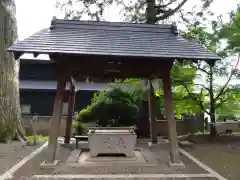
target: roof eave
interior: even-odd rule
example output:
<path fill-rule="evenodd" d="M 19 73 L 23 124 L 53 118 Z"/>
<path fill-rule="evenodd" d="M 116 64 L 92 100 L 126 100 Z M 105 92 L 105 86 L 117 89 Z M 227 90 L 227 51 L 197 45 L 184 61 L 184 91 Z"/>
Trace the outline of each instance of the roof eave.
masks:
<path fill-rule="evenodd" d="M 47 53 L 36 51 L 21 51 L 15 50 L 11 48 L 12 46 L 8 48 L 7 51 L 8 52 L 12 52 L 14 55 L 15 60 L 18 60 L 22 55 L 26 53 L 30 53 L 33 54 L 33 55 L 35 59 L 38 55 L 43 54 L 50 54 L 46 52 Z"/>
<path fill-rule="evenodd" d="M 21 56 L 26 53 L 32 53 L 34 56 L 34 58 L 38 56 L 40 54 L 49 54 L 47 55 L 56 54 L 74 55 L 77 55 L 81 56 L 88 55 L 93 56 L 96 54 L 84 54 L 68 53 L 57 52 L 41 51 L 25 51 L 15 50 L 10 47 L 6 50 L 9 52 L 15 53 L 14 54 L 16 60 L 20 58 L 20 56 Z M 179 57 L 160 57 L 148 56 L 150 57 L 144 56 L 132 56 L 128 55 L 128 57 L 132 57 L 153 58 L 157 58 L 179 60 L 187 60 L 198 61 L 196 60 L 205 61 L 209 60 L 212 61 L 217 61 L 221 59 L 221 58 L 216 55 L 216 57 L 198 58 Z M 103 55 L 97 55 L 100 56 L 124 56 L 122 55 L 105 55 L 101 54 Z"/>

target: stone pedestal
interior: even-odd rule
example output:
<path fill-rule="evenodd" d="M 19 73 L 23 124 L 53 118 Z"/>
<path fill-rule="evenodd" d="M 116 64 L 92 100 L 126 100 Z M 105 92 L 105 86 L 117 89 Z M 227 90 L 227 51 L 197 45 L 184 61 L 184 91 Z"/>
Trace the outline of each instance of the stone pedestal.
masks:
<path fill-rule="evenodd" d="M 100 154 L 124 154 L 128 157 L 133 157 L 134 155 L 134 151 L 136 143 L 136 138 L 137 138 L 136 134 L 132 129 L 128 128 L 95 128 L 90 130 L 89 129 L 88 138 L 90 151 L 90 155 L 91 157 L 95 157 Z"/>

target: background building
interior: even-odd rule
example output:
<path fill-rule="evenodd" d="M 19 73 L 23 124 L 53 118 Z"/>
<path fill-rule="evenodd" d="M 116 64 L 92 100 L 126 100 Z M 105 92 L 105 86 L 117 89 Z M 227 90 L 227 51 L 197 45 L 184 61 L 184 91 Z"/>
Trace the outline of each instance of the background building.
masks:
<path fill-rule="evenodd" d="M 20 61 L 20 71 L 19 76 L 20 82 L 19 86 L 20 90 L 20 101 L 22 113 L 24 115 L 32 115 L 37 114 L 40 116 L 51 116 L 53 111 L 54 101 L 55 96 L 56 92 L 56 82 L 55 63 L 50 60 L 21 58 Z M 107 82 L 94 82 L 96 83 L 86 81 L 86 78 L 77 79 L 76 86 L 76 98 L 74 110 L 75 112 L 80 110 L 90 104 L 93 93 L 102 90 L 106 87 Z M 64 98 L 63 110 L 62 111 L 63 115 L 67 114 L 68 100 L 68 95 L 67 97 L 68 89 L 68 83 L 66 89 L 66 98 Z"/>

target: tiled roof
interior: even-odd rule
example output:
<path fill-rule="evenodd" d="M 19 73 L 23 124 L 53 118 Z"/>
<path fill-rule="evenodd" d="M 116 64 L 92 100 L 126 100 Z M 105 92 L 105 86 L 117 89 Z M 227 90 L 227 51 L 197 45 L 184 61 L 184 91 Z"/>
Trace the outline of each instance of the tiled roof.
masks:
<path fill-rule="evenodd" d="M 50 54 L 54 53 L 67 54 L 90 55 L 106 55 L 144 57 L 168 58 L 185 59 L 211 59 L 215 60 L 220 58 L 219 57 L 205 49 L 199 44 L 194 41 L 186 39 L 176 33 L 176 26 L 163 24 L 158 25 L 140 24 L 121 23 L 109 22 L 82 21 L 72 20 L 63 20 L 53 19 L 50 28 L 43 29 L 22 41 L 15 44 L 8 49 L 9 51 L 23 53 L 43 53 Z"/>

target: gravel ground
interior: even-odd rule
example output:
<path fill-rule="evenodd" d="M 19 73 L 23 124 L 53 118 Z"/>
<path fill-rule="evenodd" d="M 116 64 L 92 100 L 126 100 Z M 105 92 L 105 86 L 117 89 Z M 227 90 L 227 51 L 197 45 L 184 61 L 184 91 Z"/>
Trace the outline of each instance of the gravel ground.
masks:
<path fill-rule="evenodd" d="M 17 141 L 13 141 L 12 143 L 8 144 L 6 144 L 0 143 L 0 175 L 7 171 L 9 169 L 16 164 L 33 151 L 42 145 L 42 143 L 37 144 L 39 145 L 33 146 L 23 146 L 21 142 Z"/>
<path fill-rule="evenodd" d="M 210 142 L 210 137 L 198 136 L 200 137 L 194 137 L 195 147 L 196 148 L 183 148 L 187 151 L 192 155 L 198 159 L 223 176 L 227 179 L 230 180 L 239 180 L 240 178 L 239 164 L 240 160 L 240 136 L 235 136 L 231 135 L 229 136 L 220 136 L 216 138 L 218 139 L 212 140 Z"/>
<path fill-rule="evenodd" d="M 40 168 L 40 163 L 46 158 L 44 158 L 46 154 L 45 150 L 30 160 L 14 174 L 14 180 L 18 180 L 23 177 L 28 177 L 29 179 L 32 175 L 63 174 L 119 174 L 117 173 L 132 174 L 144 173 L 148 174 L 155 173 L 170 174 L 175 173 L 177 174 L 182 173 L 187 174 L 191 174 L 208 173 L 196 165 L 190 160 L 186 157 L 182 155 L 182 160 L 186 167 L 187 168 L 175 170 L 168 167 L 168 156 L 167 145 L 160 145 L 160 146 L 153 148 L 153 153 L 159 164 L 159 165 L 153 167 L 125 167 L 121 168 L 117 167 L 111 167 L 109 170 L 109 167 L 101 167 L 97 166 L 89 167 L 71 167 L 65 164 L 65 163 L 73 149 L 61 147 L 61 145 L 58 149 L 57 154 L 57 159 L 60 160 L 60 164 L 53 168 Z M 216 178 L 195 178 L 198 180 L 202 179 L 207 180 L 216 180 Z M 126 172 L 126 168 L 129 170 Z M 142 145 L 146 147 L 146 145 Z M 143 148 L 145 147 L 140 147 Z M 161 179 L 163 178 L 158 178 Z M 180 178 L 175 178 L 178 179 Z"/>
<path fill-rule="evenodd" d="M 145 177 L 147 178 L 115 178 L 114 179 L 115 180 L 128 180 L 126 179 L 131 180 L 219 180 L 216 178 L 209 177 L 203 178 L 187 178 L 189 177 L 183 178 L 178 178 L 174 177 L 170 178 L 156 178 L 150 177 L 152 178 L 147 177 L 149 178 Z M 113 180 L 113 179 L 113 178 L 97 178 L 99 179 L 93 178 L 74 178 L 74 177 L 70 179 L 69 178 L 67 179 L 66 180 Z M 41 178 L 41 180 L 56 180 L 56 178 L 49 178 L 45 179 Z M 40 180 L 37 178 L 31 178 L 29 179 L 25 179 L 28 180 Z M 60 179 L 58 180 L 64 180 L 66 179 L 62 178 Z"/>
<path fill-rule="evenodd" d="M 207 145 L 196 145 L 196 149 L 189 149 L 185 148 L 189 153 L 198 159 L 223 176 L 229 180 L 239 180 L 240 178 L 239 164 L 240 160 L 240 152 L 235 152 L 228 148 L 226 145 L 209 144 Z"/>

